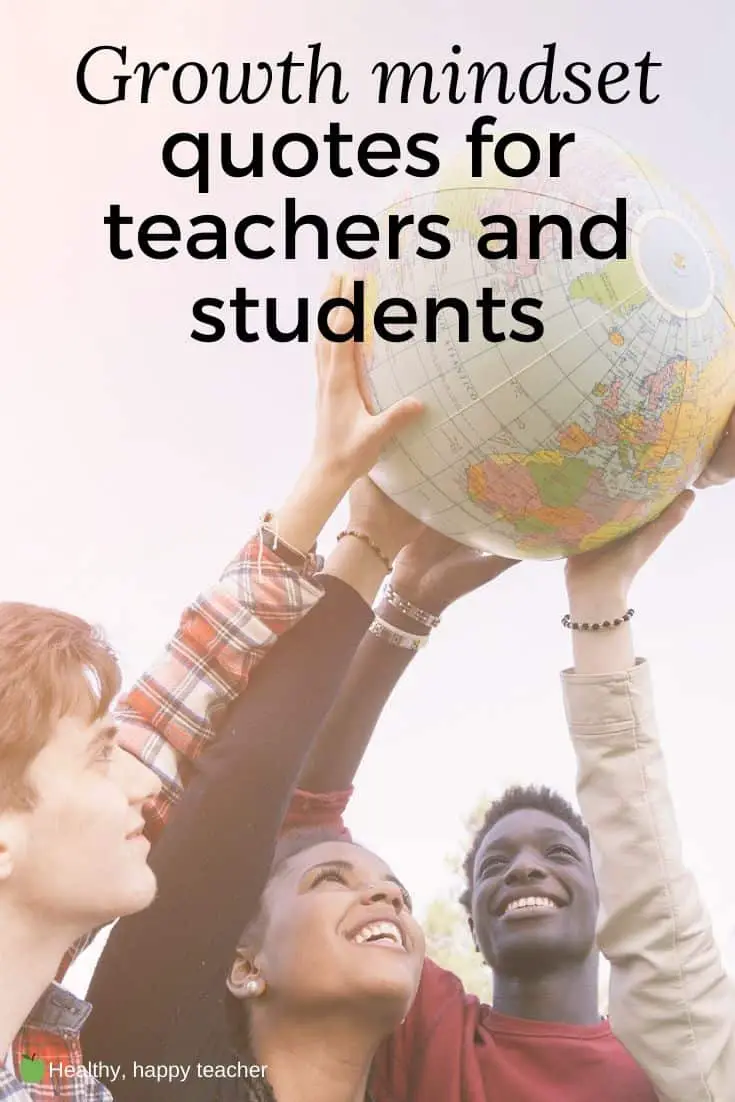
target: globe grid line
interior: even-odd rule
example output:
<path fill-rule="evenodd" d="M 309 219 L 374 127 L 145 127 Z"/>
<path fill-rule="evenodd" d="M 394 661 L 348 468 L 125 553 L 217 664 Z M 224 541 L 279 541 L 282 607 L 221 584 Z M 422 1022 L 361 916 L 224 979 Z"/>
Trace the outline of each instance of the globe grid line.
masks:
<path fill-rule="evenodd" d="M 481 548 L 522 557 L 558 557 L 621 535 L 659 511 L 704 462 L 735 394 L 733 311 L 727 308 L 735 283 L 715 235 L 703 234 L 701 217 L 630 157 L 602 156 L 586 145 L 572 164 L 573 199 L 561 180 L 552 193 L 546 177 L 533 191 L 527 184 L 480 181 L 423 193 L 421 208 L 411 213 L 446 216 L 455 248 L 448 258 L 433 264 L 415 256 L 397 265 L 370 264 L 374 297 L 404 295 L 419 304 L 423 296 L 471 298 L 471 289 L 488 285 L 509 304 L 523 294 L 543 300 L 545 332 L 534 351 L 510 341 L 478 340 L 476 317 L 447 308 L 437 314 L 437 339 L 429 346 L 418 334 L 399 346 L 387 343 L 374 355 L 374 394 L 379 408 L 410 392 L 425 400 L 430 415 L 402 436 L 390 450 L 385 471 L 388 491 L 418 516 L 447 534 Z M 492 233 L 492 216 L 526 217 L 540 202 L 539 216 L 563 212 L 577 241 L 585 212 L 614 213 L 611 196 L 627 197 L 625 254 L 619 258 L 613 246 L 619 221 L 610 221 L 597 245 L 608 259 L 561 256 L 567 230 L 542 229 L 538 256 L 530 257 L 528 228 L 520 228 L 511 260 L 484 258 L 476 247 L 484 216 Z M 629 238 L 638 231 L 640 247 L 632 257 Z M 404 197 L 392 210 L 405 209 L 412 199 Z"/>
<path fill-rule="evenodd" d="M 529 363 L 520 368 L 513 376 L 501 381 L 480 396 L 479 401 L 483 401 L 494 394 L 504 386 L 515 381 L 533 367 L 537 365 L 548 357 L 554 358 L 554 353 L 558 352 L 569 343 L 577 338 L 579 332 L 587 332 L 599 323 L 599 319 L 595 318 L 585 326 L 581 326 L 579 330 L 551 349 L 542 353 Z M 581 394 L 582 393 L 573 381 L 569 379 L 570 383 L 585 400 L 589 397 Z M 459 416 L 472 406 L 461 408 L 455 412 L 454 416 Z M 434 430 L 433 429 L 442 427 L 448 421 L 444 421 L 435 426 L 427 430 L 428 433 Z M 614 312 L 617 307 L 611 307 L 603 312 L 607 314 Z M 635 295 L 633 291 L 627 299 L 623 300 L 623 305 Z M 570 306 L 571 312 L 576 315 L 576 311 L 574 306 Z M 599 347 L 594 350 L 599 352 L 601 349 Z M 589 355 L 586 359 L 590 359 Z"/>
<path fill-rule="evenodd" d="M 480 396 L 468 406 L 462 407 L 453 416 L 427 429 L 424 436 L 428 439 L 435 430 L 443 430 L 446 425 L 454 422 L 454 417 L 460 418 L 481 402 L 496 421 L 495 415 L 486 404 L 486 398 L 503 386 L 514 381 L 528 369 L 549 358 L 558 366 L 554 353 L 570 341 L 576 338 L 577 332 L 572 337 L 546 351 L 518 372 L 507 377 L 485 394 Z M 574 418 L 589 400 L 589 395 L 581 391 L 571 376 L 566 375 L 561 382 L 556 383 L 540 400 L 533 400 L 526 391 L 526 396 L 530 398 L 531 405 L 527 409 L 539 409 L 543 414 L 547 414 L 540 402 L 545 397 L 559 387 L 565 387 L 575 390 L 580 398 L 579 403 L 573 407 L 567 417 Z M 458 508 L 466 515 L 474 520 L 474 514 L 467 508 L 464 499 L 454 500 L 450 499 L 449 505 L 437 509 L 436 516 Z M 508 446 L 519 451 L 524 451 L 524 444 L 512 431 L 512 421 L 501 426 L 508 438 Z M 457 428 L 467 444 L 470 451 L 476 453 L 480 462 L 484 456 L 477 453 L 490 442 L 486 439 L 479 444 L 470 439 L 458 423 Z M 602 319 L 598 316 L 586 325 L 579 324 L 579 332 L 587 332 L 599 324 Z M 604 352 L 604 345 L 596 345 L 585 359 L 576 366 L 575 371 L 591 358 L 596 353 Z M 435 384 L 441 381 L 446 373 L 429 377 L 426 384 L 431 385 L 432 389 L 436 394 Z M 651 325 L 651 337 L 644 356 L 653 346 L 656 334 L 656 328 Z M 413 488 L 423 487 L 431 484 L 430 479 L 424 476 L 415 484 Z M 435 477 L 441 474 L 450 474 L 452 470 L 452 465 L 443 465 L 436 473 Z M 614 373 L 615 366 L 624 358 L 622 352 L 611 365 L 607 374 Z M 548 479 L 551 484 L 561 485 L 563 480 L 557 475 L 553 475 Z M 602 468 L 603 473 L 607 472 L 613 460 L 613 455 L 610 455 Z M 635 385 L 635 380 L 629 378 L 623 380 L 624 386 L 624 393 L 629 385 Z M 572 301 L 567 308 L 577 317 L 576 304 Z M 616 310 L 615 306 L 602 311 L 603 318 Z M 593 489 L 588 490 L 592 497 L 604 497 Z M 665 458 L 670 452 L 671 439 L 675 433 L 670 434 Z M 638 333 L 633 336 L 632 344 L 641 337 L 642 333 Z M 660 352 L 660 364 L 664 359 L 664 350 L 656 350 Z M 629 296 L 617 305 L 624 305 L 633 296 Z M 556 289 L 564 288 L 565 282 L 554 285 Z M 642 312 L 652 304 L 648 303 L 638 309 Z M 468 360 L 482 355 L 484 350 L 481 350 Z M 458 355 L 456 345 L 452 342 L 453 351 Z M 451 334 L 447 331 L 447 337 L 451 342 Z M 415 468 L 421 473 L 415 463 L 411 460 Z M 507 362 L 503 358 L 505 367 L 508 368 Z M 548 441 L 539 441 L 542 445 Z M 441 454 L 437 453 L 441 459 Z"/>
<path fill-rule="evenodd" d="M 547 394 L 552 392 L 557 386 L 567 385 L 572 389 L 576 390 L 580 397 L 581 401 L 572 410 L 569 416 L 574 417 L 585 404 L 588 400 L 590 396 L 584 394 L 569 376 L 565 376 L 563 383 L 557 383 Z M 450 499 L 449 504 L 436 510 L 436 515 L 440 515 L 458 508 L 471 519 L 475 519 L 474 513 L 467 509 L 464 500 L 454 500 Z M 515 446 L 519 451 L 523 450 L 524 445 L 514 434 L 511 427 L 512 422 L 502 426 L 509 440 L 509 447 L 513 448 Z M 469 439 L 466 433 L 458 426 L 460 433 L 464 438 L 471 452 L 476 452 L 489 442 L 487 438 L 478 445 Z M 457 412 L 456 416 L 461 417 L 481 401 L 485 401 L 481 398 L 471 405 Z M 659 354 L 659 364 L 662 365 L 668 358 L 664 349 L 655 349 Z M 423 476 L 414 488 L 423 486 L 430 485 L 430 479 Z M 530 410 L 534 408 L 540 409 L 542 413 L 546 412 L 538 401 L 531 400 Z M 450 474 L 453 467 L 445 465 L 439 469 L 438 474 Z M 647 348 L 650 349 L 655 341 L 656 332 L 655 327 L 651 327 L 651 338 Z M 614 363 L 610 365 L 610 369 L 609 373 L 614 373 L 615 366 L 624 358 L 621 354 Z M 635 386 L 635 380 L 631 379 L 624 379 L 624 392 L 627 391 L 628 384 Z M 595 497 L 604 498 L 604 496 L 594 489 L 589 489 L 590 496 Z M 664 460 L 670 453 L 671 439 L 675 433 L 675 429 L 669 436 L 669 440 L 666 453 Z M 434 428 L 442 428 L 448 423 L 445 421 L 429 430 L 424 434 L 428 437 Z M 593 355 L 595 351 L 599 352 L 603 350 L 604 346 L 597 345 L 586 359 L 588 359 Z M 608 469 L 613 460 L 612 454 L 608 459 L 603 468 L 603 472 Z M 558 484 L 561 484 L 561 479 L 553 475 L 548 481 Z M 642 336 L 641 332 L 634 335 L 631 345 Z M 432 382 L 438 381 L 444 376 L 434 376 Z M 501 385 L 514 380 L 510 377 L 508 377 Z M 673 320 L 671 320 L 668 327 L 670 331 L 673 327 Z M 573 313 L 576 313 L 576 307 L 572 304 L 571 309 Z M 598 317 L 588 328 L 600 321 Z M 605 316 L 611 311 L 603 311 Z M 581 366 L 586 361 L 582 361 L 577 367 Z M 539 441 L 543 445 L 547 441 Z M 558 288 L 564 285 L 559 283 Z M 494 421 L 496 415 L 492 414 Z M 641 307 L 641 313 L 645 307 Z M 540 359 L 546 358 L 546 354 Z M 678 415 L 676 424 L 678 424 Z M 553 351 L 557 351 L 556 347 Z"/>

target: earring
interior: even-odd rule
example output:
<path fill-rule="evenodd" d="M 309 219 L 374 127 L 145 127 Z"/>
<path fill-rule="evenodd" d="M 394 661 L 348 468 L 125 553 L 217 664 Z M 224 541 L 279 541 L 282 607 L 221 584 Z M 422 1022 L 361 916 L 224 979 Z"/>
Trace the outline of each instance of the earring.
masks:
<path fill-rule="evenodd" d="M 246 982 L 245 988 L 245 992 L 248 997 L 252 997 L 259 993 L 259 989 L 260 985 L 256 979 L 251 979 Z"/>

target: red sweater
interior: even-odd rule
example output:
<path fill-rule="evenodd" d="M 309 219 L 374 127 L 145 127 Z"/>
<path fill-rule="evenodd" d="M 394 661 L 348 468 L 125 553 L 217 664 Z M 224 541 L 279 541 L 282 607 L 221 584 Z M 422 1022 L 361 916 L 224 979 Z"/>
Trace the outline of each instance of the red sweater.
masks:
<path fill-rule="evenodd" d="M 647 1077 L 612 1033 L 608 1022 L 589 1027 L 534 1021 L 504 1016 L 465 992 L 460 979 L 427 959 L 416 999 L 406 1020 L 381 1049 L 375 1061 L 372 1088 L 377 1102 L 658 1102 Z M 340 816 L 351 793 L 316 796 L 298 792 L 290 808 L 287 829 L 318 825 L 339 825 L 345 831 Z"/>
<path fill-rule="evenodd" d="M 503 1016 L 465 992 L 459 979 L 427 959 L 417 998 L 404 1024 L 383 1047 L 376 1060 L 374 1090 L 377 1102 L 656 1102 L 656 1095 L 641 1070 L 613 1035 L 607 1022 L 588 1027 L 534 1021 Z"/>

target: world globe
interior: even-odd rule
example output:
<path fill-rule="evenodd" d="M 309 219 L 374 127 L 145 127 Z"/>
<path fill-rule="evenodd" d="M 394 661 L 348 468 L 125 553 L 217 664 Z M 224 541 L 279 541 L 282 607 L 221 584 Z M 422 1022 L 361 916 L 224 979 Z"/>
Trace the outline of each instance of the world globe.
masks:
<path fill-rule="evenodd" d="M 695 205 L 664 182 L 653 171 L 603 135 L 577 132 L 576 141 L 562 150 L 560 175 L 553 179 L 541 164 L 533 174 L 516 179 L 497 170 L 476 180 L 465 170 L 447 169 L 433 192 L 401 198 L 390 211 L 420 217 L 445 215 L 452 250 L 442 260 L 420 259 L 402 238 L 401 259 L 361 261 L 354 275 L 363 281 L 367 307 L 397 296 L 418 305 L 430 297 L 458 297 L 472 304 L 486 286 L 508 304 L 525 297 L 542 301 L 543 336 L 536 341 L 488 341 L 476 327 L 460 341 L 459 315 L 444 311 L 433 342 L 418 333 L 399 344 L 366 332 L 365 366 L 374 408 L 378 410 L 409 394 L 421 399 L 426 409 L 419 421 L 395 440 L 372 475 L 379 486 L 408 512 L 463 544 L 510 557 L 546 559 L 565 557 L 604 545 L 654 518 L 699 475 L 714 451 L 735 400 L 735 340 L 733 272 L 713 230 Z M 624 257 L 594 260 L 576 244 L 571 257 L 564 259 L 561 233 L 545 230 L 534 260 L 525 228 L 529 214 L 565 216 L 577 232 L 592 214 L 616 215 L 618 198 L 626 199 Z M 516 258 L 482 259 L 477 248 L 485 217 L 511 215 L 521 235 Z M 594 245 L 602 252 L 615 230 L 599 226 Z"/>

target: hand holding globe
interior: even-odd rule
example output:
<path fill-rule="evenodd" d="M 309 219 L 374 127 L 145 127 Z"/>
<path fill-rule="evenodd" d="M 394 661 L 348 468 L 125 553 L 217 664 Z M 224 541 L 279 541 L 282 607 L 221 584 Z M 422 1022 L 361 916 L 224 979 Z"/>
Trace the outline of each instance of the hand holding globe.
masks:
<path fill-rule="evenodd" d="M 710 462 L 694 484 L 695 488 L 702 489 L 725 484 L 735 478 L 735 410 L 733 410 L 722 438 Z"/>
<path fill-rule="evenodd" d="M 432 614 L 439 614 L 455 601 L 500 576 L 519 561 L 484 553 L 456 542 L 436 530 L 426 528 L 415 541 L 403 548 L 395 563 L 391 578 L 391 584 L 403 598 Z"/>

